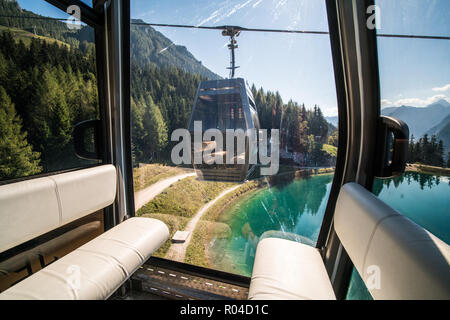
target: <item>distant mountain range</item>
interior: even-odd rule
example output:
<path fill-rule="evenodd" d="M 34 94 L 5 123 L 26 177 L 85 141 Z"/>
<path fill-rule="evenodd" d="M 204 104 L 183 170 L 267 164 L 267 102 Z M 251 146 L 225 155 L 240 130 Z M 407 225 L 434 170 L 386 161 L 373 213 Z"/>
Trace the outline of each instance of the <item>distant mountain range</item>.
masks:
<path fill-rule="evenodd" d="M 450 103 L 445 100 L 440 100 L 432 104 L 421 108 L 409 106 L 391 107 L 385 108 L 381 110 L 381 114 L 399 119 L 407 123 L 410 131 L 410 135 L 414 135 L 415 140 L 424 136 L 427 132 L 429 135 L 444 136 L 445 131 L 450 122 Z M 338 126 L 338 116 L 333 117 L 326 117 L 327 121 L 335 126 Z M 450 146 L 450 142 L 446 145 Z"/>
<path fill-rule="evenodd" d="M 426 107 L 420 108 L 408 106 L 392 107 L 382 109 L 381 114 L 399 119 L 407 123 L 410 130 L 410 135 L 413 135 L 415 139 L 421 138 L 424 134 L 429 133 L 434 129 L 434 134 L 438 135 L 440 130 L 442 130 L 449 121 L 448 116 L 450 113 L 450 103 L 445 100 L 440 100 Z"/>
<path fill-rule="evenodd" d="M 325 118 L 327 121 L 328 122 L 335 127 L 339 126 L 338 125 L 338 116 L 334 116 L 332 117 L 325 117 Z"/>
<path fill-rule="evenodd" d="M 410 107 L 406 106 L 386 108 L 382 110 L 382 114 L 402 120 L 408 124 L 410 131 L 410 137 L 413 135 L 416 140 L 421 138 L 424 134 L 428 134 L 429 137 L 436 135 L 438 141 L 442 139 L 444 146 L 444 158 L 447 158 L 448 152 L 450 152 L 450 103 L 445 100 L 440 100 L 424 108 Z"/>

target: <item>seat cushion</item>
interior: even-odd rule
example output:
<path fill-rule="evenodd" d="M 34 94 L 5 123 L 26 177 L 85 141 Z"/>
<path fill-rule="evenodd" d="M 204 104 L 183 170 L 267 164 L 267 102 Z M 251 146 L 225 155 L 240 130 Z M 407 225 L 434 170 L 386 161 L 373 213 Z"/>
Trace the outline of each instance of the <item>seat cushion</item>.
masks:
<path fill-rule="evenodd" d="M 336 300 L 334 292 L 323 262 L 319 252 L 316 248 L 296 242 L 283 239 L 271 238 L 267 238 L 259 242 L 257 249 L 249 293 L 249 300 Z"/>
<path fill-rule="evenodd" d="M 112 165 L 103 165 L 47 177 L 34 179 L 0 186 L 0 252 L 3 252 L 58 228 L 71 222 L 102 209 L 112 204 L 116 197 L 116 168 Z"/>
<path fill-rule="evenodd" d="M 131 218 L 67 255 L 0 294 L 0 300 L 19 299 L 60 300 L 92 300 L 106 299 L 112 294 L 169 238 L 169 231 L 166 225 L 158 220 L 147 218 Z"/>
<path fill-rule="evenodd" d="M 397 212 L 360 185 L 353 183 L 348 183 L 341 189 L 337 203 L 334 218 L 334 227 L 341 242 L 372 296 L 376 300 L 396 299 L 405 300 L 442 299 L 450 300 L 450 246 L 406 217 Z"/>

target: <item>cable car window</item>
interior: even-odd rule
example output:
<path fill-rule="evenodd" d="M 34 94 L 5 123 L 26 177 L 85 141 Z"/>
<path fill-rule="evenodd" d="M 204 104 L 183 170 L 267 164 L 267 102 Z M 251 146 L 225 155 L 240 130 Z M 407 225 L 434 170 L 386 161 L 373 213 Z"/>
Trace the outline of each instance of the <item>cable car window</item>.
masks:
<path fill-rule="evenodd" d="M 98 164 L 100 161 L 84 160 L 76 156 L 73 135 L 74 128 L 80 122 L 100 118 L 98 101 L 94 33 L 91 27 L 75 22 L 65 23 L 70 16 L 44 1 L 27 0 L 11 1 L 0 0 L 0 166 L 0 183 L 26 177 Z M 85 142 L 88 149 L 92 142 L 88 138 Z"/>
<path fill-rule="evenodd" d="M 428 1 L 416 0 L 376 0 L 378 25 L 377 33 L 381 95 L 381 114 L 402 120 L 409 126 L 410 136 L 408 162 L 405 174 L 401 176 L 387 179 L 376 179 L 373 188 L 374 194 L 395 209 L 426 229 L 445 242 L 450 244 L 450 217 L 448 209 L 450 205 L 450 84 L 450 25 L 449 20 L 450 2 L 445 0 Z M 355 270 L 350 287 L 348 298 L 356 299 L 366 297 L 370 294 L 362 289 L 364 284 Z"/>
<path fill-rule="evenodd" d="M 252 273 L 253 262 L 258 241 L 266 237 L 280 237 L 315 246 L 332 184 L 338 144 L 336 92 L 325 1 L 309 0 L 273 1 L 269 0 L 195 1 L 155 1 L 131 0 L 131 79 L 132 135 L 136 215 L 160 219 L 170 227 L 171 239 L 156 253 L 157 257 L 248 276 Z"/>
<path fill-rule="evenodd" d="M 450 25 L 448 18 L 450 3 L 444 0 L 433 1 L 432 7 L 422 1 L 393 1 L 378 0 L 381 18 L 381 29 L 377 30 L 378 40 L 382 107 L 381 113 L 404 121 L 409 125 L 410 137 L 407 172 L 402 176 L 390 179 L 377 180 L 374 185 L 374 193 L 393 207 L 446 242 L 450 243 L 450 218 L 448 214 L 450 184 L 449 183 L 449 164 L 450 140 L 448 140 L 448 131 L 450 123 L 450 62 L 448 58 L 450 53 Z M 409 37 L 388 38 L 385 34 L 392 34 Z M 428 211 L 429 207 L 433 207 L 433 212 Z M 399 54 L 403 59 L 398 59 Z"/>
<path fill-rule="evenodd" d="M 229 95 L 221 94 L 219 95 L 204 95 L 199 97 L 196 111 L 193 114 L 193 121 L 202 121 L 203 125 L 203 130 L 212 129 L 218 129 L 220 130 L 245 128 L 245 122 L 243 121 L 242 104 L 240 94 L 235 94 Z M 192 126 L 191 130 L 193 130 Z"/>

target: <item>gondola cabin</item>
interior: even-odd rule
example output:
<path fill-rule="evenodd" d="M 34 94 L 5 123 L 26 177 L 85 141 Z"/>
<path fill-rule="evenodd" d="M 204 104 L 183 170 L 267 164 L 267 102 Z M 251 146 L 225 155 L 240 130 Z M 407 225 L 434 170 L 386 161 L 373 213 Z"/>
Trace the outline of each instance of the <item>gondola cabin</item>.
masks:
<path fill-rule="evenodd" d="M 207 140 L 203 139 L 201 151 L 212 150 L 212 155 L 215 156 L 220 152 L 223 157 L 223 164 L 202 161 L 202 164 L 195 163 L 194 158 L 192 162 L 197 174 L 201 179 L 210 180 L 233 181 L 243 181 L 254 167 L 249 164 L 249 142 L 247 138 L 245 140 L 245 152 L 238 154 L 236 137 L 233 150 L 227 147 L 225 134 L 227 129 L 236 130 L 242 129 L 245 133 L 248 129 L 259 129 L 259 120 L 253 97 L 251 91 L 246 84 L 244 79 L 240 78 L 232 79 L 204 81 L 201 82 L 198 88 L 189 124 L 189 129 L 192 139 L 194 139 L 194 126 L 196 122 L 201 122 L 202 137 L 205 132 L 210 129 L 217 129 L 222 132 L 224 141 L 222 151 L 218 151 L 216 140 Z M 234 156 L 231 162 L 226 160 L 226 154 L 233 151 Z M 196 144 L 192 143 L 192 157 L 201 150 L 194 150 Z M 243 161 L 238 161 L 239 158 L 245 158 L 245 163 L 242 164 Z"/>

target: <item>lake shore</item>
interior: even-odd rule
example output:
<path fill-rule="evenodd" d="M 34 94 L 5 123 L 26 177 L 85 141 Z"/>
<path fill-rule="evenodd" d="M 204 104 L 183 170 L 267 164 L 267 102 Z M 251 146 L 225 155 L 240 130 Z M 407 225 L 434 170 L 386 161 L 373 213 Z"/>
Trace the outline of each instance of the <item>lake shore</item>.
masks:
<path fill-rule="evenodd" d="M 274 186 L 287 185 L 294 181 L 312 176 L 327 175 L 334 173 L 334 168 L 321 168 L 319 169 L 302 169 L 283 172 L 278 175 L 270 177 L 266 177 L 247 182 L 231 192 L 211 206 L 207 212 L 203 216 L 200 223 L 194 232 L 191 243 L 186 251 L 186 263 L 198 265 L 205 267 L 211 268 L 215 267 L 214 259 L 208 251 L 209 245 L 214 238 L 228 238 L 230 231 L 223 227 L 233 217 L 227 214 L 227 213 L 232 206 L 238 202 L 266 188 Z"/>
<path fill-rule="evenodd" d="M 426 174 L 442 176 L 450 177 L 450 168 L 437 167 L 433 166 L 426 165 L 418 163 L 414 163 L 416 164 L 407 164 L 405 171 L 408 172 L 416 172 Z"/>

